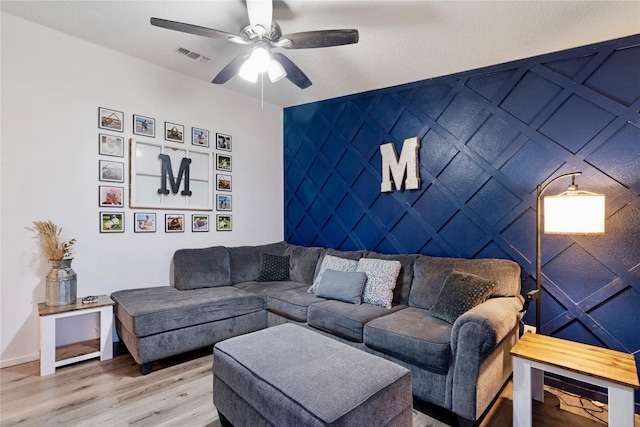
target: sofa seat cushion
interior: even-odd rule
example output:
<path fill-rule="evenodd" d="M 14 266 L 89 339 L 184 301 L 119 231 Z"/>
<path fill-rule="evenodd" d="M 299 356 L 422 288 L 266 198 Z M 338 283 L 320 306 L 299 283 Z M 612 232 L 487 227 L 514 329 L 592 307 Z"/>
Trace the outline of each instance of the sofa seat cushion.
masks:
<path fill-rule="evenodd" d="M 267 296 L 267 305 L 268 311 L 276 314 L 287 319 L 299 322 L 307 322 L 308 307 L 312 304 L 320 302 L 325 300 L 307 292 L 307 286 L 297 288 L 283 291 L 273 292 L 269 292 Z"/>
<path fill-rule="evenodd" d="M 443 374 L 448 372 L 451 354 L 451 335 L 452 325 L 444 321 L 431 316 L 426 310 L 409 307 L 389 315 L 372 320 L 364 326 L 364 342 L 366 346 L 404 361 L 408 363 L 417 365 L 430 371 Z"/>
<path fill-rule="evenodd" d="M 353 342 L 363 342 L 363 328 L 366 323 L 381 316 L 385 316 L 396 311 L 406 308 L 406 306 L 398 305 L 394 306 L 390 309 L 366 303 L 359 305 L 352 304 L 334 300 L 326 300 L 310 305 L 308 309 L 308 317 L 307 321 L 309 325 L 316 328 L 330 333 Z"/>
<path fill-rule="evenodd" d="M 265 282 L 249 281 L 235 284 L 234 287 L 252 293 L 266 296 L 271 294 L 306 286 L 305 284 L 288 280 L 290 281 L 273 281 Z"/>
<path fill-rule="evenodd" d="M 266 302 L 263 296 L 251 294 L 231 286 L 196 289 L 183 291 L 167 286 L 116 291 L 111 296 L 115 303 L 115 310 L 116 316 L 123 326 L 136 336 L 141 337 L 234 317 L 266 309 Z"/>

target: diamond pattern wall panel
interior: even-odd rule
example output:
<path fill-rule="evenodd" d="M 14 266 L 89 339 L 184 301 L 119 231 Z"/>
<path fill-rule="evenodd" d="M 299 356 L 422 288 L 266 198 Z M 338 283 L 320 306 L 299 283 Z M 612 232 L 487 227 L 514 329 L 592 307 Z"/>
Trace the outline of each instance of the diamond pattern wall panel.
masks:
<path fill-rule="evenodd" d="M 582 189 L 607 194 L 607 233 L 598 237 L 543 235 L 542 332 L 609 348 L 640 354 L 640 174 L 640 35 L 469 72 L 285 109 L 285 239 L 294 244 L 326 246 L 341 249 L 366 249 L 389 253 L 410 253 L 473 258 L 493 257 L 514 259 L 523 270 L 523 294 L 535 286 L 535 188 L 558 174 L 580 170 L 584 174 L 576 179 Z M 381 164 L 379 145 L 391 142 L 400 153 L 404 138 L 420 137 L 420 189 L 380 194 Z M 561 193 L 568 183 L 560 181 L 548 189 L 548 194 Z M 534 313 L 531 309 L 524 321 L 534 324 Z"/>

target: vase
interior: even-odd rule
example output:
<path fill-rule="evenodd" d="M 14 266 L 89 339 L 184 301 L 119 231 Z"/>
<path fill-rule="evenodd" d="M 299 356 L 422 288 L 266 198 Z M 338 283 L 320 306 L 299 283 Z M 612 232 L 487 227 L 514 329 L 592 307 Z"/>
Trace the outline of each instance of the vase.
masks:
<path fill-rule="evenodd" d="M 52 270 L 46 275 L 46 298 L 45 302 L 47 306 L 58 306 L 71 304 L 75 302 L 77 295 L 77 274 L 71 267 L 72 259 L 64 259 L 62 260 L 49 260 L 52 265 Z"/>

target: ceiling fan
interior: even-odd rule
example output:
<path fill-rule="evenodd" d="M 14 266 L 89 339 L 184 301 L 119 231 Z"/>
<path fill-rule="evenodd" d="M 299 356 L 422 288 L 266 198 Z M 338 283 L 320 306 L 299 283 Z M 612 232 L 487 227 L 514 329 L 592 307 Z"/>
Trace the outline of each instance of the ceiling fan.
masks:
<path fill-rule="evenodd" d="M 251 47 L 251 52 L 240 54 L 222 69 L 211 83 L 221 84 L 225 83 L 237 74 L 243 78 L 253 82 L 257 81 L 258 75 L 267 72 L 272 83 L 278 81 L 285 77 L 301 89 L 309 87 L 312 83 L 300 68 L 282 53 L 272 53 L 271 48 L 300 49 L 330 47 L 357 43 L 359 39 L 358 30 L 354 29 L 307 31 L 283 35 L 277 22 L 272 20 L 273 8 L 272 0 L 246 0 L 249 24 L 242 27 L 239 35 L 190 24 L 157 18 L 151 18 L 150 23 L 155 26 L 210 38 L 226 40 L 234 43 Z"/>

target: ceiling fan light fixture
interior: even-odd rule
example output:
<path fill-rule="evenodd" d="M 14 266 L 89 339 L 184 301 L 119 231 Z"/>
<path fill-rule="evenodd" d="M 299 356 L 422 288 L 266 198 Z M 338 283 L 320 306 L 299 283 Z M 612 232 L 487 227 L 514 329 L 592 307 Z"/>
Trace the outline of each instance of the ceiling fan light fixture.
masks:
<path fill-rule="evenodd" d="M 257 80 L 259 73 L 254 64 L 249 57 L 242 65 L 238 73 L 241 78 L 250 82 L 254 84 Z"/>
<path fill-rule="evenodd" d="M 287 76 L 287 73 L 283 66 L 274 58 L 272 58 L 269 64 L 268 70 L 268 74 L 271 82 L 274 83 L 281 80 Z"/>
<path fill-rule="evenodd" d="M 265 46 L 259 45 L 254 48 L 250 57 L 248 61 L 252 61 L 254 66 L 257 71 L 261 73 L 267 71 L 269 67 L 270 63 L 273 58 L 270 52 Z"/>

